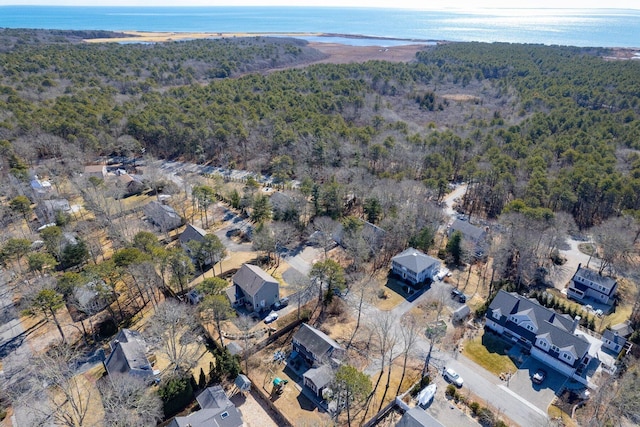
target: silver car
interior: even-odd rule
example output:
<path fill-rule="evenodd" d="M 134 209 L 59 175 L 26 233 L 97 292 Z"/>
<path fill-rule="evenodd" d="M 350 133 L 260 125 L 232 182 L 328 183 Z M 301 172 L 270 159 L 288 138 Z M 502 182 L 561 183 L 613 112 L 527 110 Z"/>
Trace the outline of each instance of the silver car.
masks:
<path fill-rule="evenodd" d="M 444 372 L 443 377 L 449 382 L 453 384 L 458 387 L 462 387 L 464 382 L 463 378 L 455 371 L 451 368 L 447 368 Z"/>

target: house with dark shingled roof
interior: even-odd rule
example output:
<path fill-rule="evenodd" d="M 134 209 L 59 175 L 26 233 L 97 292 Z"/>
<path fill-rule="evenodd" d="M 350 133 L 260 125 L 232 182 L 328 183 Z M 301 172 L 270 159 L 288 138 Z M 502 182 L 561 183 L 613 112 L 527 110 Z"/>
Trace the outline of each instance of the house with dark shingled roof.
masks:
<path fill-rule="evenodd" d="M 590 344 L 581 334 L 575 334 L 580 318 L 572 319 L 540 305 L 535 300 L 531 300 L 514 293 L 510 293 L 500 290 L 491 303 L 486 313 L 486 320 L 485 327 L 501 335 L 506 339 L 521 345 L 530 351 L 532 356 L 567 376 L 580 380 L 579 375 L 574 377 L 576 373 L 580 374 L 588 365 L 591 360 L 589 353 Z"/>

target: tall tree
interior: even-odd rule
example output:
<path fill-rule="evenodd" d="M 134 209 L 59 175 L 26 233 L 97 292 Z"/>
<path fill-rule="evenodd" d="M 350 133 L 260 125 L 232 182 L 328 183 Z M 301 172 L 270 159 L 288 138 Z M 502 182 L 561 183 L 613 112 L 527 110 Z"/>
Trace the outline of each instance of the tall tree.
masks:
<path fill-rule="evenodd" d="M 347 414 L 347 418 L 348 426 L 351 427 L 351 409 L 352 405 L 361 403 L 371 392 L 372 387 L 369 377 L 351 365 L 343 364 L 338 369 L 335 376 L 335 384 L 338 391 L 339 399 L 345 403 Z"/>
<path fill-rule="evenodd" d="M 408 360 L 418 340 L 418 337 L 421 330 L 418 320 L 409 312 L 402 321 L 402 326 L 400 330 L 402 338 L 403 351 L 402 349 L 403 361 L 402 373 L 396 391 L 396 395 L 399 395 L 401 390 L 402 384 L 405 377 Z"/>
<path fill-rule="evenodd" d="M 2 254 L 4 258 L 10 260 L 14 260 L 17 262 L 20 273 L 22 273 L 22 267 L 21 260 L 31 249 L 31 243 L 28 239 L 16 238 L 12 238 L 7 240 L 2 249 Z"/>
<path fill-rule="evenodd" d="M 178 247 L 170 250 L 168 256 L 168 264 L 171 275 L 170 283 L 178 286 L 179 292 L 181 295 L 185 293 L 185 290 L 193 274 L 194 270 L 193 264 L 190 257 L 185 253 L 183 249 Z"/>
<path fill-rule="evenodd" d="M 102 397 L 102 403 L 105 415 L 104 419 L 105 425 L 117 427 L 142 427 L 156 424 L 163 419 L 162 402 L 155 390 L 150 390 L 142 379 L 122 374 L 105 376 L 98 384 L 98 388 Z"/>
<path fill-rule="evenodd" d="M 261 224 L 267 220 L 271 217 L 271 205 L 267 196 L 260 194 L 254 198 L 252 206 L 251 216 L 251 220 L 257 224 Z"/>
<path fill-rule="evenodd" d="M 45 320 L 52 319 L 58 330 L 62 338 L 62 342 L 65 343 L 65 336 L 56 314 L 57 311 L 64 306 L 63 296 L 52 289 L 43 289 L 38 292 L 31 304 L 31 308 L 40 313 L 44 316 Z"/>
<path fill-rule="evenodd" d="M 197 205 L 199 210 L 202 218 L 202 214 L 204 211 L 205 219 L 205 227 L 208 228 L 209 227 L 208 216 L 208 209 L 215 199 L 215 193 L 214 189 L 206 185 L 198 185 L 193 187 L 192 192 L 192 197 L 197 201 Z"/>
<path fill-rule="evenodd" d="M 46 270 L 53 269 L 59 264 L 56 259 L 48 253 L 37 252 L 27 255 L 29 269 L 30 271 L 40 273 L 38 274 L 43 275 Z"/>
<path fill-rule="evenodd" d="M 26 196 L 20 195 L 10 200 L 9 205 L 10 209 L 18 213 L 23 217 L 26 222 L 29 222 L 29 217 L 32 213 L 31 202 Z"/>
<path fill-rule="evenodd" d="M 49 253 L 57 259 L 61 261 L 61 257 L 63 246 L 64 237 L 61 228 L 57 226 L 51 226 L 44 229 L 40 232 L 41 238 L 43 239 L 46 248 Z"/>
<path fill-rule="evenodd" d="M 18 398 L 21 402 L 30 407 L 32 413 L 35 417 L 34 425 L 45 425 L 52 422 L 56 425 L 75 427 L 88 427 L 94 423 L 88 419 L 91 410 L 96 408 L 91 404 L 94 398 L 94 388 L 90 384 L 90 380 L 75 370 L 82 355 L 79 351 L 65 344 L 59 344 L 34 356 L 29 366 L 29 385 L 22 392 Z"/>
<path fill-rule="evenodd" d="M 158 350 L 164 354 L 170 362 L 170 366 L 174 371 L 186 372 L 195 365 L 200 348 L 197 341 L 197 323 L 194 314 L 189 306 L 172 300 L 167 300 L 156 308 L 155 312 L 149 320 L 149 326 L 147 331 L 152 341 L 158 343 Z"/>
<path fill-rule="evenodd" d="M 450 263 L 456 266 L 460 266 L 463 255 L 462 236 L 460 231 L 455 231 L 450 236 L 446 246 L 446 252 Z"/>
<path fill-rule="evenodd" d="M 222 333 L 221 323 L 225 320 L 229 319 L 235 313 L 230 304 L 228 299 L 225 295 L 217 294 L 205 296 L 199 307 L 204 319 L 215 323 L 222 348 L 224 345 Z"/>
<path fill-rule="evenodd" d="M 335 288 L 341 291 L 345 288 L 346 282 L 343 267 L 332 259 L 326 259 L 326 260 L 318 262 L 313 265 L 309 274 L 310 279 L 315 281 L 319 290 L 319 302 L 323 301 L 323 294 L 325 287 L 327 293 L 331 292 L 332 293 Z"/>
<path fill-rule="evenodd" d="M 216 262 L 220 262 L 220 269 L 222 275 L 222 259 L 225 255 L 226 249 L 224 245 L 218 237 L 214 234 L 206 234 L 202 241 L 192 240 L 188 242 L 188 244 L 196 261 L 199 265 L 200 270 L 202 271 L 205 264 L 211 264 L 212 272 L 215 277 L 215 271 L 214 266 Z"/>

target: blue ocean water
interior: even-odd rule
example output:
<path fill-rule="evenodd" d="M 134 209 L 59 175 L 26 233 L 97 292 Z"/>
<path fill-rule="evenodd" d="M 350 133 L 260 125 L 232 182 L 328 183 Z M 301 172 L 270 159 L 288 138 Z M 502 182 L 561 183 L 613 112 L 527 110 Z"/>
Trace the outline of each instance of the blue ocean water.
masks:
<path fill-rule="evenodd" d="M 385 9 L 301 7 L 68 7 L 34 6 L 0 6 L 0 27 L 23 28 L 164 31 L 187 32 L 316 33 L 348 34 L 401 39 L 532 43 L 583 46 L 622 47 L 640 47 L 640 10 L 596 9 L 487 9 L 467 12 Z M 362 44 L 367 42 L 339 38 L 342 43 Z M 391 45 L 395 42 L 377 42 L 370 44 Z"/>

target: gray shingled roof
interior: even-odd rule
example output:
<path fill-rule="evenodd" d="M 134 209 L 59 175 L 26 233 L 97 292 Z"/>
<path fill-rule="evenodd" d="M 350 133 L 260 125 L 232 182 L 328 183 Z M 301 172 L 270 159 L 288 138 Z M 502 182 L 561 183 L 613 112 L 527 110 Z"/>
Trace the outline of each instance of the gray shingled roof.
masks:
<path fill-rule="evenodd" d="M 617 324 L 612 326 L 611 329 L 613 331 L 624 337 L 627 337 L 631 335 L 634 331 L 634 329 L 630 326 L 629 322 L 622 322 L 624 323 Z"/>
<path fill-rule="evenodd" d="M 152 375 L 152 368 L 146 356 L 146 344 L 140 334 L 136 331 L 128 329 L 122 329 L 110 344 L 112 351 L 105 364 L 109 373 L 129 373 L 132 371 L 143 371 L 147 375 Z"/>
<path fill-rule="evenodd" d="M 435 264 L 440 264 L 440 261 L 423 253 L 415 248 L 409 248 L 393 257 L 392 260 L 411 271 L 418 273 L 430 268 Z"/>
<path fill-rule="evenodd" d="M 205 389 L 196 399 L 200 405 L 201 409 L 185 417 L 175 417 L 170 426 L 179 427 L 238 427 L 243 425 L 242 416 L 233 403 L 228 398 L 224 390 L 219 384 Z"/>
<path fill-rule="evenodd" d="M 444 427 L 442 424 L 420 407 L 413 407 L 407 411 L 396 425 L 396 427 Z"/>
<path fill-rule="evenodd" d="M 595 271 L 581 266 L 580 265 L 574 276 L 575 277 L 581 277 L 594 283 L 603 286 L 609 291 L 616 283 L 614 279 L 610 277 L 606 277 L 599 274 Z"/>
<path fill-rule="evenodd" d="M 145 205 L 143 209 L 146 216 L 154 223 L 168 229 L 177 228 L 182 223 L 182 219 L 178 214 L 171 206 L 163 204 L 154 200 Z"/>
<path fill-rule="evenodd" d="M 241 288 L 245 295 L 249 295 L 253 297 L 262 287 L 265 283 L 269 282 L 279 284 L 278 281 L 271 276 L 259 267 L 251 264 L 245 264 L 233 275 L 233 283 L 237 285 Z"/>
<path fill-rule="evenodd" d="M 195 240 L 201 242 L 207 234 L 207 232 L 201 228 L 198 227 L 191 224 L 188 224 L 185 229 L 181 234 L 179 238 L 180 243 L 185 244 L 192 240 Z"/>
<path fill-rule="evenodd" d="M 219 384 L 215 386 L 209 387 L 197 396 L 196 399 L 202 409 L 215 409 L 226 408 L 234 405 L 227 396 L 224 390 Z"/>
<path fill-rule="evenodd" d="M 522 336 L 528 338 L 531 342 L 535 342 L 535 337 L 544 335 L 551 343 L 562 350 L 566 350 L 571 352 L 578 358 L 583 357 L 587 352 L 590 346 L 589 342 L 580 336 L 574 335 L 573 330 L 574 320 L 559 314 L 554 311 L 542 306 L 535 301 L 526 298 L 516 294 L 500 290 L 490 305 L 487 314 L 490 315 L 494 310 L 499 309 L 501 314 L 507 317 L 512 314 L 516 314 L 527 315 L 538 328 L 537 333 L 531 332 L 512 323 L 506 327 L 510 327 L 518 328 L 517 332 Z M 506 324 L 506 320 L 502 323 Z"/>
<path fill-rule="evenodd" d="M 318 390 L 326 386 L 333 381 L 334 375 L 332 369 L 326 365 L 322 365 L 321 367 L 308 369 L 302 376 L 306 378 L 312 382 L 316 386 Z"/>
<path fill-rule="evenodd" d="M 321 331 L 305 323 L 303 323 L 300 328 L 295 334 L 293 339 L 297 341 L 309 351 L 315 355 L 322 356 L 326 354 L 331 348 L 342 349 L 342 347 L 334 340 Z"/>
<path fill-rule="evenodd" d="M 622 336 L 618 334 L 611 330 L 608 329 L 603 332 L 602 339 L 607 339 L 612 342 L 617 344 L 623 346 L 625 345 L 627 340 Z"/>
<path fill-rule="evenodd" d="M 472 225 L 468 221 L 464 221 L 456 219 L 450 227 L 450 232 L 460 231 L 464 238 L 472 240 L 476 242 L 480 241 L 484 236 L 486 232 L 483 228 Z"/>

